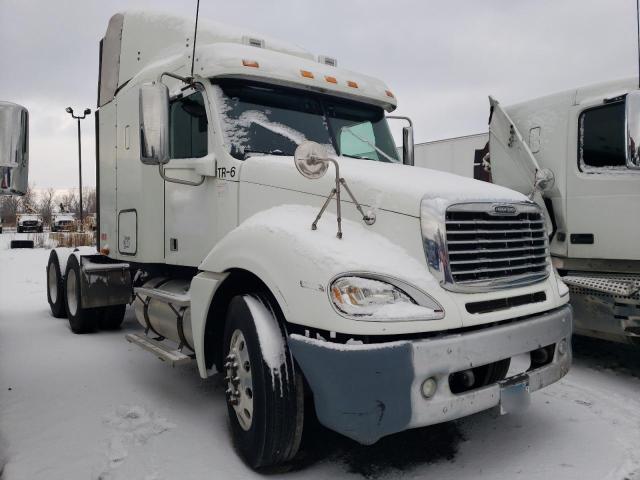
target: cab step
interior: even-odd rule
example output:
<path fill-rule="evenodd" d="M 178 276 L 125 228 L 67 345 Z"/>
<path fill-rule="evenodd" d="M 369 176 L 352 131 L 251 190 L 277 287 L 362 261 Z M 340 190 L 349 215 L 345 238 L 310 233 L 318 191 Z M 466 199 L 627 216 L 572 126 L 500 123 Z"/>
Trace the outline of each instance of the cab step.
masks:
<path fill-rule="evenodd" d="M 165 344 L 161 341 L 153 339 L 143 334 L 133 333 L 125 334 L 125 339 L 129 342 L 134 344 L 154 354 L 159 359 L 168 363 L 173 367 L 189 363 L 193 360 L 194 355 L 188 355 L 176 349 L 174 349 Z"/>

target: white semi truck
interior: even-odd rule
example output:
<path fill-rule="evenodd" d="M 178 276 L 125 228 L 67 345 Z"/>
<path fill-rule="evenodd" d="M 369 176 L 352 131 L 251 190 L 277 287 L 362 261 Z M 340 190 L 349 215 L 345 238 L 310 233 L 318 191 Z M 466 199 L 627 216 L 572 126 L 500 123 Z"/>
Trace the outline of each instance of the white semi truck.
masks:
<path fill-rule="evenodd" d="M 583 87 L 527 101 L 503 109 L 496 100 L 491 99 L 490 133 L 416 145 L 416 165 L 432 166 L 437 156 L 439 164 L 448 164 L 450 169 L 469 171 L 474 164 L 475 178 L 482 178 L 483 172 L 488 172 L 493 182 L 528 194 L 533 191 L 536 171 L 551 170 L 556 181 L 537 199 L 550 221 L 549 236 L 554 265 L 570 288 L 576 333 L 626 343 L 640 345 L 640 163 L 637 144 L 640 133 L 640 95 L 637 79 L 626 79 Z"/>
<path fill-rule="evenodd" d="M 568 289 L 552 271 L 541 209 L 521 193 L 469 179 L 410 166 L 413 148 L 411 128 L 405 126 L 403 160 L 397 155 L 385 114 L 396 109 L 396 97 L 382 81 L 338 67 L 335 59 L 312 54 L 293 45 L 244 30 L 201 21 L 193 57 L 193 21 L 163 15 L 127 12 L 113 15 L 101 44 L 97 131 L 98 250 L 53 249 L 47 268 L 48 300 L 54 316 L 68 316 L 72 332 L 83 333 L 99 327 L 117 328 L 130 301 L 145 332 L 125 337 L 173 366 L 194 360 L 203 379 L 219 371 L 225 378 L 228 409 L 234 440 L 243 458 L 254 468 L 286 462 L 296 454 L 302 434 L 304 409 L 313 409 L 322 424 L 366 445 L 398 431 L 444 422 L 499 406 L 505 411 L 523 406 L 531 393 L 562 378 L 570 368 L 572 319 Z M 523 354 L 530 359 L 522 370 L 509 374 L 510 358 Z"/>

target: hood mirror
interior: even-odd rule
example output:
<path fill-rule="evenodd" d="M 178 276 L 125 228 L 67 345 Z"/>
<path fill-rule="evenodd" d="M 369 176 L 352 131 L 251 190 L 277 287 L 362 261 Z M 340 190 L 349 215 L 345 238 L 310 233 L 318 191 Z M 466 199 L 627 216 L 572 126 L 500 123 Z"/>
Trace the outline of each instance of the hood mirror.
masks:
<path fill-rule="evenodd" d="M 326 149 L 316 142 L 307 141 L 296 148 L 294 155 L 294 159 L 297 170 L 306 178 L 313 180 L 321 178 L 326 174 L 329 164 Z"/>
<path fill-rule="evenodd" d="M 326 199 L 311 227 L 312 230 L 317 230 L 317 224 L 332 199 L 335 196 L 337 204 L 337 238 L 342 239 L 343 235 L 341 227 L 341 187 L 343 187 L 354 203 L 356 207 L 362 216 L 364 222 L 368 225 L 374 225 L 376 218 L 375 213 L 371 211 L 365 213 L 362 207 L 356 199 L 347 184 L 344 178 L 340 178 L 339 164 L 335 158 L 329 157 L 324 147 L 316 142 L 310 141 L 306 141 L 297 147 L 294 156 L 294 161 L 297 169 L 305 178 L 312 179 L 318 179 L 323 177 L 328 169 L 329 163 L 333 163 L 336 172 L 335 181 L 335 185 Z"/>
<path fill-rule="evenodd" d="M 535 177 L 534 192 L 536 191 L 545 192 L 551 189 L 555 184 L 555 175 L 550 169 L 546 168 L 542 168 L 537 170 L 536 169 Z"/>
<path fill-rule="evenodd" d="M 0 101 L 0 195 L 22 195 L 26 193 L 28 186 L 28 113 L 25 107 L 12 103 Z"/>

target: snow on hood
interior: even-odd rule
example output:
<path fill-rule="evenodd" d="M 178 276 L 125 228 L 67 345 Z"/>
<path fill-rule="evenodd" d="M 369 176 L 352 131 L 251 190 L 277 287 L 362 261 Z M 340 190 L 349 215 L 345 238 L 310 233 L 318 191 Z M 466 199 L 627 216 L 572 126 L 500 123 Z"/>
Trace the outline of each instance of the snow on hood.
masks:
<path fill-rule="evenodd" d="M 421 199 L 425 197 L 446 205 L 457 203 L 475 201 L 498 202 L 520 202 L 527 201 L 527 197 L 519 193 L 500 186 L 444 172 L 418 167 L 343 157 L 339 157 L 340 173 L 345 180 L 359 202 L 369 207 L 419 217 Z M 324 178 L 317 180 L 309 180 L 299 174 L 294 165 L 293 156 L 261 156 L 255 155 L 245 160 L 241 173 L 241 181 L 284 188 L 324 196 L 329 194 L 335 182 L 335 171 L 331 165 Z M 343 200 L 349 201 L 347 194 L 343 191 Z"/>
<path fill-rule="evenodd" d="M 333 212 L 325 211 L 316 231 L 311 230 L 310 225 L 318 212 L 317 208 L 303 205 L 280 205 L 257 213 L 247 219 L 228 235 L 226 241 L 233 243 L 238 239 L 247 234 L 267 240 L 274 240 L 279 244 L 291 246 L 296 258 L 305 259 L 304 268 L 312 268 L 332 276 L 347 271 L 372 271 L 401 278 L 419 285 L 433 279 L 422 262 L 385 237 L 368 229 L 363 223 L 343 218 L 342 223 L 344 234 L 342 239 L 336 238 L 336 216 Z M 210 255 L 215 257 L 217 246 Z"/>

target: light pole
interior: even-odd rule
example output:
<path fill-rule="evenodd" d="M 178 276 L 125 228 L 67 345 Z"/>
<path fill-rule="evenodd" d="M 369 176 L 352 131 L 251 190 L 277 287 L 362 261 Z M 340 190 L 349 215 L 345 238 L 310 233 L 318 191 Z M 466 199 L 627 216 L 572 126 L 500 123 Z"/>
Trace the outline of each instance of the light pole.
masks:
<path fill-rule="evenodd" d="M 80 220 L 80 231 L 83 231 L 83 211 L 82 188 L 82 174 L 81 151 L 81 133 L 80 120 L 84 119 L 86 116 L 91 114 L 91 109 L 85 108 L 84 112 L 82 116 L 78 116 L 74 115 L 72 107 L 67 107 L 66 112 L 70 114 L 72 118 L 77 120 L 78 144 L 79 170 L 79 198 Z"/>

